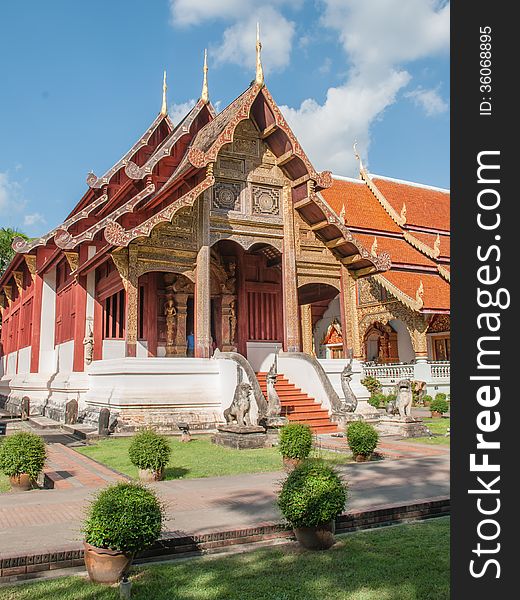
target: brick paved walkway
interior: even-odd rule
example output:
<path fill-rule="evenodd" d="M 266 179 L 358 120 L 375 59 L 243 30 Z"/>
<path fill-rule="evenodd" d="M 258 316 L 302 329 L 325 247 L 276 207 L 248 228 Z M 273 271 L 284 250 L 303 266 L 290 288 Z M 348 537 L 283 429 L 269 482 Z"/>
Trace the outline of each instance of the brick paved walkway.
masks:
<path fill-rule="evenodd" d="M 46 487 L 60 490 L 78 488 L 97 488 L 127 477 L 120 475 L 105 466 L 82 455 L 70 448 L 60 443 L 47 444 L 47 458 L 45 470 Z"/>
<path fill-rule="evenodd" d="M 276 502 L 277 491 L 284 474 L 277 472 L 224 477 L 167 481 L 154 484 L 167 509 L 166 529 L 180 536 L 251 527 L 281 521 Z M 4 494 L 0 496 L 0 557 L 16 556 L 25 553 L 66 551 L 79 548 L 82 538 L 80 530 L 85 508 L 96 488 L 85 485 L 51 490 L 37 490 L 16 494 Z M 449 496 L 449 453 L 437 456 L 344 465 L 340 470 L 349 484 L 349 499 L 347 507 L 348 511 L 396 502 L 404 502 L 441 496 Z M 95 476 L 104 481 L 102 470 L 84 477 L 84 481 L 92 478 L 88 485 L 93 484 Z M 75 462 L 69 468 L 79 471 L 84 466 Z M 76 481 L 81 482 L 80 476 L 75 476 Z M 64 478 L 69 484 L 73 478 Z"/>

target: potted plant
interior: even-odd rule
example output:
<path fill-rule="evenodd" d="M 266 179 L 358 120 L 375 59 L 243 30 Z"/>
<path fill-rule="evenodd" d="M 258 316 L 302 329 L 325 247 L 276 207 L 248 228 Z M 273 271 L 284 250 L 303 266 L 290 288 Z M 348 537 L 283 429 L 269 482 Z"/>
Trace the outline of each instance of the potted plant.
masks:
<path fill-rule="evenodd" d="M 164 510 L 155 493 L 136 482 L 119 482 L 100 491 L 90 505 L 83 528 L 85 536 L 84 543 L 84 559 L 90 579 L 94 582 L 108 584 L 117 583 L 127 572 L 136 553 L 154 543 L 160 537 Z"/>
<path fill-rule="evenodd" d="M 163 479 L 165 466 L 168 464 L 171 453 L 171 448 L 167 438 L 150 429 L 145 429 L 135 435 L 129 447 L 129 456 L 131 461 L 139 470 L 139 478 L 143 481 L 158 481 Z"/>
<path fill-rule="evenodd" d="M 309 425 L 295 422 L 285 424 L 280 430 L 279 449 L 282 455 L 284 467 L 290 469 L 296 466 L 303 460 L 308 457 L 312 448 L 312 431 Z"/>
<path fill-rule="evenodd" d="M 283 484 L 278 500 L 278 505 L 282 513 L 293 528 L 296 538 L 305 549 L 320 550 L 329 548 L 334 544 L 335 518 L 343 512 L 347 498 L 347 486 L 333 469 L 320 460 L 308 459 L 296 467 L 288 476 Z"/>
<path fill-rule="evenodd" d="M 347 442 L 357 463 L 369 460 L 377 445 L 379 437 L 377 432 L 373 426 L 363 421 L 354 421 L 349 424 L 347 430 Z"/>
<path fill-rule="evenodd" d="M 448 403 L 445 398 L 441 397 L 441 394 L 437 394 L 435 398 L 430 403 L 430 409 L 432 417 L 442 417 L 442 415 L 448 411 L 449 407 Z"/>
<path fill-rule="evenodd" d="M 18 432 L 6 438 L 0 445 L 0 470 L 9 476 L 11 487 L 13 491 L 25 491 L 31 489 L 34 483 L 43 469 L 46 457 L 46 453 L 44 440 L 39 436 L 33 433 L 27 432 Z"/>
<path fill-rule="evenodd" d="M 362 379 L 360 383 L 365 387 L 366 387 L 370 394 L 372 396 L 376 394 L 380 394 L 382 391 L 382 385 L 380 381 L 376 378 L 372 376 L 367 376 Z"/>

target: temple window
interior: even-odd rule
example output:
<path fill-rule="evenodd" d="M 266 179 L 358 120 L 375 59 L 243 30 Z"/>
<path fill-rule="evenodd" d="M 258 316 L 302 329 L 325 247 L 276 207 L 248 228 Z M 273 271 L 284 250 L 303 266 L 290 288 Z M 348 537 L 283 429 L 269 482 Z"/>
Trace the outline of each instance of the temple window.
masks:
<path fill-rule="evenodd" d="M 103 323 L 104 339 L 123 339 L 125 334 L 124 330 L 125 312 L 125 294 L 124 290 L 121 290 L 108 297 L 104 301 L 104 319 Z"/>

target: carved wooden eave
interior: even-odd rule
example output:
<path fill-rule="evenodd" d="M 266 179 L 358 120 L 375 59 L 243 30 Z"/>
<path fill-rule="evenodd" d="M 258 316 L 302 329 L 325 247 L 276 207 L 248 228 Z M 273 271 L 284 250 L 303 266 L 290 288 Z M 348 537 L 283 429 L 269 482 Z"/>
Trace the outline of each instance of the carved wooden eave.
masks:
<path fill-rule="evenodd" d="M 104 235 L 107 242 L 115 246 L 122 247 L 126 247 L 130 242 L 139 237 L 148 237 L 156 226 L 162 223 L 170 222 L 178 210 L 185 207 L 192 206 L 198 196 L 215 183 L 215 179 L 213 175 L 209 173 L 200 183 L 187 193 L 172 202 L 168 206 L 139 225 L 129 230 L 125 230 L 120 224 L 115 221 L 109 221 L 105 228 Z"/>
<path fill-rule="evenodd" d="M 34 255 L 28 254 L 24 254 L 24 259 L 31 277 L 33 281 L 34 281 L 36 274 L 37 269 L 36 264 L 36 256 Z"/>
<path fill-rule="evenodd" d="M 440 253 L 440 247 L 433 248 L 429 246 L 409 232 L 405 230 L 403 233 L 404 239 L 421 252 L 430 258 L 435 259 L 439 257 Z"/>
<path fill-rule="evenodd" d="M 75 236 L 70 235 L 69 231 L 63 230 L 58 231 L 55 236 L 55 242 L 58 247 L 64 250 L 69 250 L 74 248 L 79 244 L 83 242 L 92 240 L 95 236 L 109 225 L 115 222 L 126 213 L 133 212 L 137 205 L 155 191 L 155 184 L 150 184 L 144 189 L 97 223 L 83 232 Z"/>
<path fill-rule="evenodd" d="M 412 298 L 406 294 L 382 275 L 375 275 L 374 279 L 380 283 L 387 291 L 406 306 L 416 312 L 420 312 L 424 305 L 423 299 L 424 290 L 421 283 L 416 294 L 416 298 Z"/>
<path fill-rule="evenodd" d="M 322 241 L 343 265 L 347 267 L 354 277 L 362 277 L 389 270 L 391 266 L 390 256 L 386 251 L 377 255 L 366 249 L 362 243 L 354 236 L 342 220 L 328 204 L 321 194 L 317 193 L 310 196 L 315 207 L 319 208 L 324 217 L 312 223 L 303 210 L 310 205 L 301 203 L 295 203 L 295 209 L 299 211 L 302 218 L 312 227 L 313 224 L 325 222 L 329 231 L 333 231 L 333 239 L 329 240 L 325 239 L 322 234 L 323 227 L 314 231 L 316 237 Z M 351 248 L 349 253 L 345 255 L 344 248 Z"/>
<path fill-rule="evenodd" d="M 67 261 L 71 270 L 71 273 L 73 273 L 77 270 L 79 263 L 79 254 L 80 253 L 76 252 L 65 251 L 64 254 Z"/>
<path fill-rule="evenodd" d="M 3 292 L 7 300 L 9 306 L 11 305 L 13 296 L 13 289 L 12 285 L 4 285 L 2 288 L 2 292 Z"/>
<path fill-rule="evenodd" d="M 140 179 L 147 175 L 150 175 L 160 160 L 170 156 L 176 145 L 183 136 L 188 135 L 195 120 L 202 110 L 207 109 L 212 120 L 217 116 L 214 108 L 211 103 L 204 103 L 202 99 L 199 99 L 195 106 L 191 109 L 189 113 L 162 143 L 148 159 L 144 165 L 140 167 L 129 159 L 125 167 L 125 172 L 128 177 L 135 180 Z"/>
<path fill-rule="evenodd" d="M 25 254 L 37 247 L 45 245 L 61 231 L 68 233 L 68 229 L 73 225 L 86 218 L 96 209 L 109 199 L 107 194 L 102 194 L 84 209 L 70 217 L 64 222 L 43 236 L 35 239 L 31 241 L 27 241 L 20 237 L 15 237 L 12 243 L 12 247 L 14 251 L 21 254 Z"/>
<path fill-rule="evenodd" d="M 160 113 L 146 131 L 125 155 L 101 177 L 97 177 L 93 172 L 89 173 L 86 180 L 87 184 L 90 188 L 97 189 L 109 183 L 111 178 L 121 169 L 126 167 L 140 149 L 148 144 L 153 134 L 164 120 L 170 132 L 175 128 L 169 116 Z"/>
<path fill-rule="evenodd" d="M 14 270 L 16 271 L 12 271 L 12 275 L 19 293 L 21 293 L 23 288 L 23 273 L 22 271 Z"/>
<path fill-rule="evenodd" d="M 189 162 L 196 168 L 202 168 L 215 161 L 220 150 L 223 146 L 233 141 L 235 129 L 243 121 L 251 118 L 259 130 L 262 138 L 270 147 L 277 159 L 283 157 L 283 165 L 278 165 L 284 170 L 288 163 L 295 158 L 300 159 L 305 166 L 309 178 L 315 181 L 318 187 L 323 188 L 332 186 L 332 177 L 329 171 L 320 173 L 316 172 L 290 128 L 266 87 L 255 83 L 234 101 L 211 122 L 201 129 L 196 135 L 187 155 Z M 259 126 L 251 112 L 254 103 L 261 95 L 271 111 L 274 122 L 265 128 Z M 273 151 L 269 139 L 276 131 L 283 131 L 290 143 L 291 150 L 280 155 Z"/>

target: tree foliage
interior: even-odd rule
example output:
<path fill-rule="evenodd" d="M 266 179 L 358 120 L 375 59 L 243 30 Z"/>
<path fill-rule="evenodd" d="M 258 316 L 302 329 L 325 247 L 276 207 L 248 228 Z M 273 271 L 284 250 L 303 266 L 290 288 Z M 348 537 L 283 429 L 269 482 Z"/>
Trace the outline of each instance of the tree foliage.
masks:
<path fill-rule="evenodd" d="M 4 272 L 14 255 L 14 251 L 11 247 L 12 242 L 15 237 L 21 237 L 25 239 L 29 239 L 26 235 L 14 229 L 2 227 L 0 230 L 0 275 Z"/>

